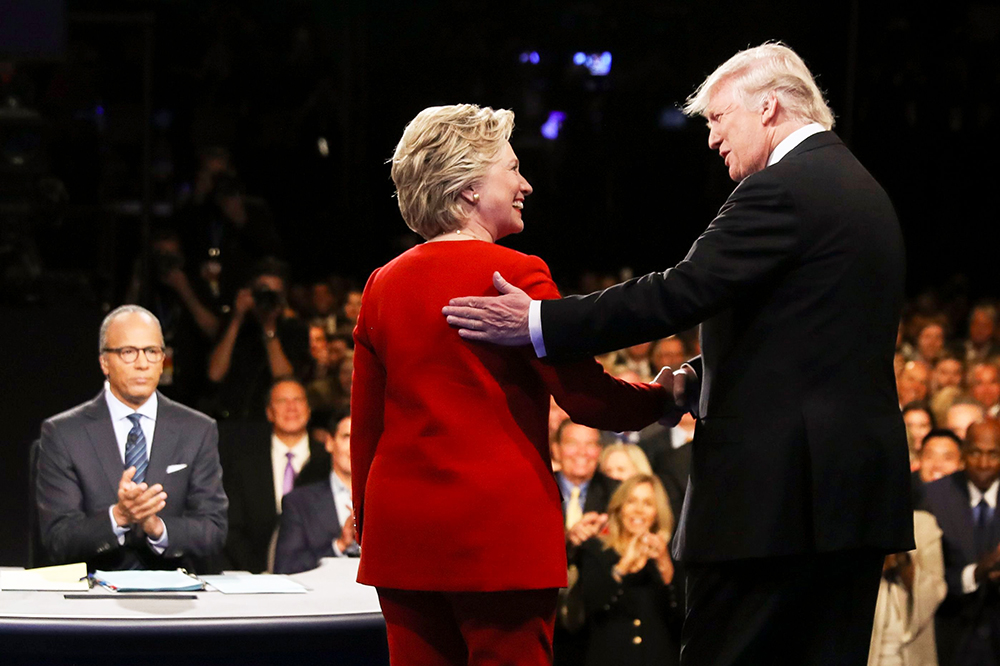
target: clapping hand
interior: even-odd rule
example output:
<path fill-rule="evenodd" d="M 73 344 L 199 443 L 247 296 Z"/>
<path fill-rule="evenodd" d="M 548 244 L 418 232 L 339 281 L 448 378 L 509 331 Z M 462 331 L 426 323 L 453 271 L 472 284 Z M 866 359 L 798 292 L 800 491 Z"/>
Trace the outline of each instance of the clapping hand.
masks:
<path fill-rule="evenodd" d="M 146 534 L 157 540 L 162 534 L 164 525 L 157 515 L 165 506 L 167 495 L 160 484 L 156 484 L 149 488 L 146 483 L 137 484 L 132 480 L 136 471 L 135 467 L 129 467 L 123 474 L 120 480 L 118 490 L 118 502 L 113 508 L 113 513 L 117 524 L 123 527 L 130 524 L 138 523 Z"/>
<path fill-rule="evenodd" d="M 587 540 L 597 535 L 604 527 L 607 523 L 608 518 L 607 514 L 599 514 L 596 512 L 586 512 L 576 524 L 571 527 L 567 533 L 567 540 L 574 546 L 578 546 Z"/>

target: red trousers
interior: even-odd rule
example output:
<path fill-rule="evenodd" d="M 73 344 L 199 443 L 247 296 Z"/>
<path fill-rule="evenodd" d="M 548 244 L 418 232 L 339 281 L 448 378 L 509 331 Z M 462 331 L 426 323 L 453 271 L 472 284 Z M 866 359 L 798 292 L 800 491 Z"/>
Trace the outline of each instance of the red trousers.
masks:
<path fill-rule="evenodd" d="M 552 662 L 552 640 L 557 599 L 557 589 L 487 592 L 432 592 L 377 588 L 386 625 L 391 666 L 550 666 Z"/>

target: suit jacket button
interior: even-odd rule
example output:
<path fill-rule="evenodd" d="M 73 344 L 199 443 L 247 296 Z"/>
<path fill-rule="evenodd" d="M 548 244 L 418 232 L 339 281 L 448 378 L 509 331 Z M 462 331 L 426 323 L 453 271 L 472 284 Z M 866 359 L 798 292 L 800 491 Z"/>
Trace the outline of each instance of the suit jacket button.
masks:
<path fill-rule="evenodd" d="M 637 627 L 641 626 L 641 620 L 637 618 L 635 620 L 634 618 L 633 624 L 636 628 Z"/>
<path fill-rule="evenodd" d="M 633 639 L 633 644 L 638 645 L 642 643 L 642 638 L 639 636 L 635 636 Z"/>

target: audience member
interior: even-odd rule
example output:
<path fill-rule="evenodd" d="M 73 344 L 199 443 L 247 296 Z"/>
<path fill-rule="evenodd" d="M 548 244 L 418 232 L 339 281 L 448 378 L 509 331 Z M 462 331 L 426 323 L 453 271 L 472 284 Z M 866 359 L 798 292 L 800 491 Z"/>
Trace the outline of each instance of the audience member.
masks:
<path fill-rule="evenodd" d="M 100 328 L 99 363 L 107 380 L 104 388 L 94 399 L 45 421 L 41 429 L 36 495 L 42 543 L 51 560 L 57 563 L 86 561 L 89 570 L 199 568 L 195 558 L 207 558 L 221 551 L 227 531 L 227 499 L 223 489 L 216 426 L 211 419 L 167 398 L 156 390 L 162 371 L 164 347 L 160 324 L 152 313 L 136 305 L 124 305 L 107 314 Z"/>
<path fill-rule="evenodd" d="M 973 423 L 981 421 L 984 417 L 985 413 L 981 405 L 976 400 L 959 398 L 948 409 L 946 415 L 945 427 L 955 433 L 961 440 L 965 440 L 968 427 Z"/>
<path fill-rule="evenodd" d="M 653 474 L 650 464 L 643 450 L 638 445 L 627 443 L 614 443 L 604 447 L 599 458 L 599 469 L 606 476 L 616 481 L 623 481 L 638 473 L 649 475 Z"/>
<path fill-rule="evenodd" d="M 229 533 L 224 550 L 230 567 L 255 573 L 267 570 L 269 546 L 282 509 L 282 498 L 296 486 L 326 479 L 329 473 L 329 457 L 323 444 L 310 438 L 307 430 L 310 414 L 304 386 L 292 376 L 276 379 L 270 390 L 266 416 L 272 428 L 255 431 L 238 441 L 225 441 L 223 453 L 225 489 L 230 500 L 229 519 Z"/>
<path fill-rule="evenodd" d="M 984 666 L 1000 663 L 1000 554 L 1000 519 L 996 510 L 998 486 L 1000 482 L 1000 424 L 994 418 L 970 425 L 963 452 L 965 468 L 924 487 L 926 505 L 935 516 L 943 533 L 944 560 L 948 594 L 937 615 L 937 639 L 940 662 L 945 665 Z"/>
<path fill-rule="evenodd" d="M 608 530 L 599 537 L 592 537 L 581 546 L 579 560 L 579 583 L 588 630 L 588 642 L 584 664 L 588 666 L 670 665 L 679 663 L 681 607 L 673 582 L 675 573 L 668 549 L 673 523 L 665 492 L 655 476 L 639 473 L 623 482 L 613 495 L 608 507 Z"/>
<path fill-rule="evenodd" d="M 961 469 L 963 465 L 962 454 L 962 441 L 951 430 L 943 429 L 936 429 L 931 431 L 924 437 L 920 452 L 919 480 L 924 483 L 929 483 L 949 475 Z"/>
<path fill-rule="evenodd" d="M 310 315 L 321 327 L 326 335 L 332 335 L 337 332 L 336 299 L 330 284 L 324 280 L 312 284 L 310 288 Z"/>
<path fill-rule="evenodd" d="M 900 406 L 913 402 L 918 402 L 926 400 L 928 392 L 929 366 L 923 360 L 912 360 L 905 364 L 897 380 L 897 389 Z"/>
<path fill-rule="evenodd" d="M 309 368 L 308 335 L 306 325 L 299 320 L 287 317 L 284 312 L 287 269 L 283 263 L 273 259 L 267 259 L 256 265 L 252 281 L 237 294 L 231 318 L 209 359 L 208 376 L 211 382 L 213 411 L 221 418 L 257 419 L 264 414 L 270 386 L 274 378 L 288 376 L 303 377 Z"/>
<path fill-rule="evenodd" d="M 998 317 L 997 307 L 991 303 L 981 303 L 973 308 L 969 318 L 968 337 L 964 345 L 965 360 L 969 364 L 991 360 L 995 360 L 1000 354 L 1000 348 L 994 338 L 996 332 Z"/>
<path fill-rule="evenodd" d="M 324 445 L 331 458 L 332 470 L 327 479 L 296 488 L 285 497 L 278 535 L 274 566 L 275 573 L 296 573 L 316 568 L 321 558 L 359 555 L 354 528 L 351 488 L 351 469 L 350 452 L 351 416 L 336 417 L 330 425 L 331 434 Z"/>
<path fill-rule="evenodd" d="M 969 371 L 968 382 L 969 395 L 981 405 L 986 415 L 995 418 L 1000 410 L 1000 370 L 996 364 L 986 362 L 974 363 Z"/>
<path fill-rule="evenodd" d="M 915 360 L 921 360 L 931 368 L 945 350 L 945 333 L 944 326 L 935 320 L 926 324 L 921 328 L 916 340 L 916 353 Z"/>
<path fill-rule="evenodd" d="M 934 419 L 925 403 L 911 402 L 904 406 L 902 412 L 904 423 L 906 428 L 912 471 L 919 469 L 919 457 L 921 446 L 925 436 L 935 427 Z"/>
<path fill-rule="evenodd" d="M 548 435 L 553 472 L 559 472 L 561 469 L 561 464 L 559 458 L 558 436 L 560 427 L 562 423 L 570 418 L 567 412 L 560 406 L 556 402 L 554 396 L 550 396 L 550 408 L 548 420 Z"/>
<path fill-rule="evenodd" d="M 876 606 L 874 625 L 868 666 L 934 666 L 938 664 L 934 627 L 935 613 L 947 593 L 942 552 L 942 532 L 933 515 L 925 511 L 914 511 L 914 536 L 916 548 L 909 552 L 888 555 L 885 560 Z"/>
<path fill-rule="evenodd" d="M 362 291 L 354 288 L 346 292 L 344 304 L 341 309 L 341 313 L 343 321 L 339 322 L 338 331 L 346 330 L 350 332 L 356 324 L 360 312 L 362 297 Z"/>
<path fill-rule="evenodd" d="M 965 372 L 965 365 L 960 359 L 953 355 L 945 352 L 937 361 L 934 366 L 931 377 L 931 390 L 933 394 L 937 394 L 940 390 L 950 387 L 961 388 L 963 384 L 963 380 Z"/>

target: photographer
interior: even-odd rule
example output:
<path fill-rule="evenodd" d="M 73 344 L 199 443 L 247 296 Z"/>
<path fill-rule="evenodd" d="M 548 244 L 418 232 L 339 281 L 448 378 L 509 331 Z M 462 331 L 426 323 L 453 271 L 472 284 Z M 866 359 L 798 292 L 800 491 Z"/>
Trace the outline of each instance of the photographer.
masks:
<path fill-rule="evenodd" d="M 184 404 L 193 405 L 200 394 L 205 381 L 204 368 L 209 351 L 220 330 L 220 319 L 206 303 L 210 302 L 209 294 L 195 290 L 201 285 L 197 281 L 193 283 L 185 272 L 185 256 L 177 233 L 173 229 L 163 228 L 154 231 L 151 238 L 148 271 L 143 271 L 141 262 L 137 260 L 125 302 L 141 304 L 155 314 L 161 323 L 165 346 L 164 366 L 158 387 L 168 396 Z"/>
<path fill-rule="evenodd" d="M 303 377 L 309 368 L 308 329 L 304 323 L 285 314 L 287 266 L 275 259 L 267 257 L 258 263 L 248 286 L 237 292 L 230 320 L 209 359 L 208 376 L 215 389 L 214 395 L 208 407 L 217 418 L 257 418 L 264 413 L 269 388 L 274 378 L 281 376 Z"/>

